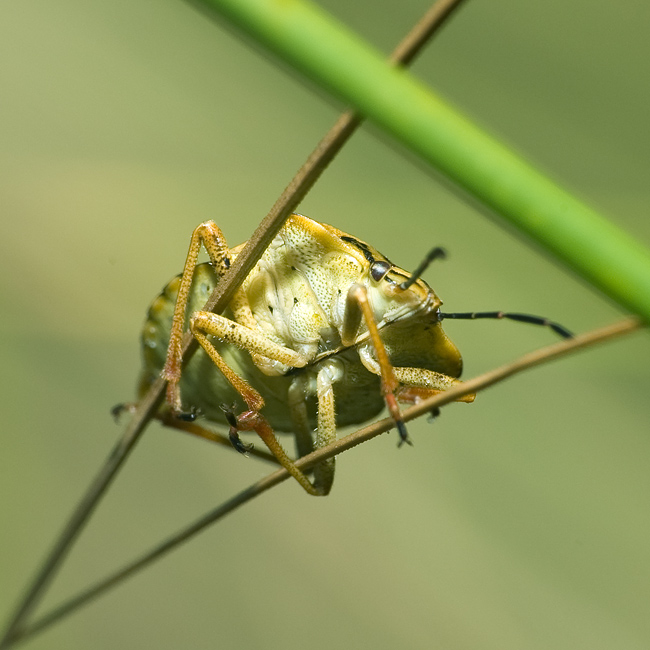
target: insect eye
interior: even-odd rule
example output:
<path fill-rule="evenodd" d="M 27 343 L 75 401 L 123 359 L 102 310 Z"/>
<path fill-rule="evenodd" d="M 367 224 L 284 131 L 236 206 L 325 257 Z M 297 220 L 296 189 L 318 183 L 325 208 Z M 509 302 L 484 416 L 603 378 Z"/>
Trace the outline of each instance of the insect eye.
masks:
<path fill-rule="evenodd" d="M 390 269 L 391 265 L 384 261 L 376 261 L 371 264 L 370 269 L 370 275 L 373 280 L 378 282 L 385 276 Z"/>

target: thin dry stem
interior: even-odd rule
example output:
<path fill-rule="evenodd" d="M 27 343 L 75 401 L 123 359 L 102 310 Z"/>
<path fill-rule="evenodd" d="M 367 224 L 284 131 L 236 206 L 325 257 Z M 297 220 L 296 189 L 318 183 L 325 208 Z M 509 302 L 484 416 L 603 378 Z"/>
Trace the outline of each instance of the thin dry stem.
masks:
<path fill-rule="evenodd" d="M 0 641 L 0 649 L 8 648 L 24 636 L 22 623 L 33 610 L 86 523 L 162 402 L 165 382 L 160 378 L 152 386 L 139 404 L 133 417 L 102 468 L 72 515 L 10 620 L 4 635 Z M 235 291 L 259 259 L 263 252 L 289 216 L 362 121 L 360 117 L 348 111 L 338 121 L 316 148 L 277 201 L 219 283 L 204 308 L 205 311 L 222 311 L 233 297 Z M 395 64 L 409 64 L 423 46 L 443 24 L 462 0 L 438 0 L 399 45 L 390 58 Z M 188 333 L 183 340 L 183 362 L 187 361 L 198 345 Z"/>
<path fill-rule="evenodd" d="M 289 478 L 289 473 L 284 469 L 278 469 L 233 497 L 169 538 L 136 560 L 52 610 L 21 631 L 20 641 L 43 630 L 147 566 L 241 506 Z M 404 421 L 409 421 L 449 403 L 466 394 L 482 391 L 518 373 L 577 351 L 630 333 L 641 328 L 642 324 L 638 318 L 630 318 L 608 326 L 546 347 L 523 356 L 518 359 L 463 383 L 447 391 L 427 399 L 403 412 Z M 346 451 L 393 428 L 396 424 L 392 418 L 386 418 L 361 429 L 296 461 L 296 465 L 304 472 L 316 464 Z"/>

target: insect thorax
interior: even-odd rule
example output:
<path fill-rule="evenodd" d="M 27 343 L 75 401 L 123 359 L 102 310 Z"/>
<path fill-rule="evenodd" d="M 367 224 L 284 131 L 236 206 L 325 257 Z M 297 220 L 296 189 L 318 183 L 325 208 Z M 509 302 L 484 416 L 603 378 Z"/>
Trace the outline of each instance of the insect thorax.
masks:
<path fill-rule="evenodd" d="M 266 404 L 263 411 L 275 429 L 286 431 L 292 428 L 287 406 L 290 389 L 299 383 L 303 389 L 311 420 L 315 420 L 316 377 L 323 363 L 332 364 L 339 377 L 335 386 L 337 422 L 344 424 L 363 422 L 380 411 L 383 403 L 377 375 L 368 370 L 369 345 L 366 326 L 361 324 L 352 345 L 344 349 L 341 339 L 349 288 L 357 283 L 365 286 L 392 361 L 395 365 L 425 368 L 457 377 L 460 373 L 460 355 L 445 335 L 435 317 L 434 308 L 441 303 L 423 281 L 408 291 L 397 291 L 398 285 L 408 276 L 367 244 L 331 227 L 294 214 L 288 221 L 241 286 L 248 317 L 235 305 L 223 315 L 253 329 L 271 341 L 300 353 L 309 362 L 305 368 L 293 368 L 258 356 L 255 363 L 248 351 L 214 341 L 214 345 L 229 366 L 261 394 Z M 224 422 L 221 404 L 235 403 L 238 409 L 245 408 L 241 398 L 201 349 L 183 371 L 180 385 L 184 406 L 196 408 L 210 420 Z M 142 391 L 157 378 L 164 363 L 178 287 L 178 277 L 170 282 L 151 306 L 142 334 L 144 363 Z M 195 269 L 186 314 L 201 310 L 219 279 L 210 264 L 199 264 Z M 376 260 L 390 270 L 380 280 L 369 272 Z M 238 246 L 227 253 L 233 260 L 242 248 Z M 398 320 L 387 325 L 389 314 L 397 315 Z"/>

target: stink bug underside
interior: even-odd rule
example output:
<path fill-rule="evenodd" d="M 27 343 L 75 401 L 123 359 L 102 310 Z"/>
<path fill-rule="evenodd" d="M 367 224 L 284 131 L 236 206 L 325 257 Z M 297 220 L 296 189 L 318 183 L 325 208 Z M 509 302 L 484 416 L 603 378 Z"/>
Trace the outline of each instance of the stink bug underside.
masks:
<path fill-rule="evenodd" d="M 365 422 L 387 405 L 404 442 L 408 440 L 397 402 L 413 402 L 456 385 L 462 369 L 461 355 L 442 329 L 442 318 L 511 318 L 550 326 L 563 336 L 570 335 L 564 328 L 540 318 L 500 312 L 441 314 L 441 300 L 420 277 L 428 261 L 444 253 L 436 248 L 413 275 L 394 265 L 371 246 L 331 226 L 295 214 L 290 217 L 238 290 L 223 315 L 201 311 L 217 282 L 244 246 L 229 248 L 219 227 L 211 220 L 195 228 L 183 274 L 173 279 L 151 305 L 142 335 L 144 367 L 140 383 L 141 395 L 161 373 L 168 381 L 167 408 L 176 416 L 194 412 L 211 422 L 228 425 L 232 442 L 241 451 L 247 451 L 237 432 L 255 430 L 278 460 L 310 494 L 325 495 L 331 490 L 334 474 L 334 458 L 315 466 L 313 482 L 297 468 L 276 439 L 274 431 L 294 433 L 298 457 L 335 440 L 337 427 Z M 181 337 L 188 327 L 202 347 L 181 370 Z M 201 244 L 208 252 L 210 263 L 197 263 Z M 471 403 L 473 394 L 460 399 Z"/>

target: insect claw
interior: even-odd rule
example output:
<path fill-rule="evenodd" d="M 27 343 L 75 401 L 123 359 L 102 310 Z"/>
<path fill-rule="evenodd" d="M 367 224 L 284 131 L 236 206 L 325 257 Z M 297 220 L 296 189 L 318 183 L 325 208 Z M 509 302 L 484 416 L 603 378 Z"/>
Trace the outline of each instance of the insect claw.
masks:
<path fill-rule="evenodd" d="M 430 412 L 428 417 L 427 420 L 429 422 L 433 422 L 439 417 L 441 412 L 439 408 L 438 407 L 434 407 Z"/>
<path fill-rule="evenodd" d="M 189 412 L 179 412 L 175 414 L 175 417 L 180 420 L 186 422 L 191 422 L 195 421 L 198 415 L 196 409 L 192 408 Z"/>
<path fill-rule="evenodd" d="M 229 432 L 229 438 L 232 445 L 238 452 L 246 456 L 254 448 L 253 444 L 247 444 L 242 441 L 235 426 L 231 426 Z"/>
<path fill-rule="evenodd" d="M 121 415 L 124 411 L 129 410 L 129 405 L 125 403 L 119 403 L 114 406 L 110 409 L 110 413 L 116 423 L 118 423 Z"/>
<path fill-rule="evenodd" d="M 405 442 L 406 443 L 411 446 L 414 446 L 409 436 L 407 431 L 406 426 L 403 420 L 399 419 L 400 420 L 396 420 L 396 424 L 398 431 L 400 439 L 398 443 L 398 448 L 402 446 Z"/>
<path fill-rule="evenodd" d="M 220 407 L 224 413 L 227 421 L 231 428 L 236 430 L 237 426 L 237 419 L 235 414 L 235 410 L 236 404 L 234 403 L 231 405 L 221 404 Z"/>

